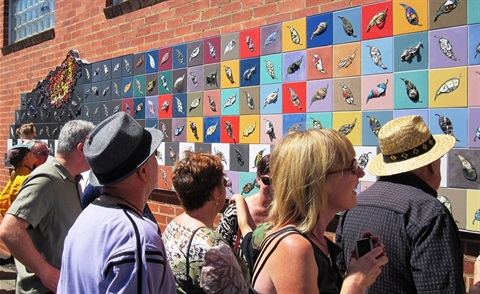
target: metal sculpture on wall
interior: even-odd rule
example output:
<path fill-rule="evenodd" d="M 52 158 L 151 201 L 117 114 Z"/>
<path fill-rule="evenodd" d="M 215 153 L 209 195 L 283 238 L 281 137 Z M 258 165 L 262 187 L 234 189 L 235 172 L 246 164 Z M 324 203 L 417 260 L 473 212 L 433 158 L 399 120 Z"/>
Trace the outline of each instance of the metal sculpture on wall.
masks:
<path fill-rule="evenodd" d="M 79 59 L 78 51 L 70 50 L 63 62 L 48 74 L 44 80 L 38 82 L 37 86 L 29 93 L 22 95 L 22 109 L 18 110 L 16 117 L 17 124 L 21 124 L 31 122 L 35 123 L 37 127 L 37 137 L 40 139 L 55 139 L 58 135 L 61 125 L 67 121 L 81 116 L 81 107 L 82 99 L 80 96 L 74 97 L 74 91 L 77 81 L 82 75 L 82 66 L 86 63 Z"/>

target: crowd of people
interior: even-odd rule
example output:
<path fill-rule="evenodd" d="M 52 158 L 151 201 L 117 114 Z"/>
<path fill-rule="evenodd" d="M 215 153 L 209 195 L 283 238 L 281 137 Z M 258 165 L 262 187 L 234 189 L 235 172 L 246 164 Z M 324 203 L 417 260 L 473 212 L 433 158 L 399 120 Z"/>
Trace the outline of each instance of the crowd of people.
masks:
<path fill-rule="evenodd" d="M 298 130 L 287 134 L 279 140 L 272 152 L 261 159 L 257 166 L 258 193 L 245 198 L 238 193 L 231 197 L 217 227 L 214 222 L 226 203 L 226 180 L 221 158 L 209 153 L 185 151 L 174 164 L 172 182 L 184 212 L 173 219 L 162 234 L 147 204 L 148 197 L 157 186 L 158 176 L 156 153 L 164 134 L 156 129 L 145 128 L 123 111 L 109 117 L 97 125 L 81 120 L 70 121 L 61 129 L 55 156 L 51 156 L 48 147 L 40 141 L 34 141 L 34 125 L 24 126 L 31 138 L 22 137 L 9 151 L 8 160 L 12 167 L 11 176 L 0 197 L 0 237 L 15 259 L 18 293 L 465 293 L 463 254 L 456 224 L 449 212 L 436 198 L 441 179 L 440 158 L 453 148 L 456 139 L 448 135 L 432 135 L 421 116 L 406 116 L 395 119 L 384 125 L 378 133 L 380 152 L 369 165 L 369 172 L 380 177 L 372 186 L 357 195 L 358 180 L 366 174 L 356 160 L 353 145 L 343 133 L 329 129 Z M 335 243 L 325 236 L 327 225 L 340 213 Z M 469 293 L 480 293 L 480 260 L 475 267 L 475 277 Z M 89 182 L 82 196 L 79 182 L 82 173 L 90 170 Z M 364 252 L 356 242 L 361 238 L 372 246 Z"/>

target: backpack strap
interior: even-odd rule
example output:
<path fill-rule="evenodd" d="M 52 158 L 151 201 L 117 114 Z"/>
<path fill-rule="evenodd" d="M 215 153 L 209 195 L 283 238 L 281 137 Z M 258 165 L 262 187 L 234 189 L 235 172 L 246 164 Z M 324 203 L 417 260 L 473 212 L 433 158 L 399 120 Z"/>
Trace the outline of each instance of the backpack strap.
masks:
<path fill-rule="evenodd" d="M 293 234 L 301 234 L 295 227 L 289 226 L 277 231 L 267 236 L 262 242 L 260 248 L 260 252 L 254 266 L 253 272 L 254 272 L 252 280 L 252 286 L 254 287 L 259 274 L 262 270 L 266 263 L 269 258 L 273 253 L 283 239 Z"/>

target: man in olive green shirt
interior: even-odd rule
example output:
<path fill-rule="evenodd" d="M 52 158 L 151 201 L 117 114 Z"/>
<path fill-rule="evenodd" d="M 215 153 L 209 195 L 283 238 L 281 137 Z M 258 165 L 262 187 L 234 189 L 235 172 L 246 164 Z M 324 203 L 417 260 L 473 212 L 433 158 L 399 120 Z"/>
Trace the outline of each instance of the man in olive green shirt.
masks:
<path fill-rule="evenodd" d="M 60 132 L 57 149 L 57 155 L 48 159 L 46 163 L 35 169 L 25 181 L 16 200 L 9 209 L 0 226 L 0 237 L 17 261 L 18 274 L 17 279 L 17 293 L 43 293 L 56 292 L 60 271 L 61 260 L 64 240 L 66 235 L 81 211 L 80 194 L 77 178 L 80 174 L 90 168 L 83 155 L 83 146 L 88 133 L 95 127 L 92 123 L 79 120 L 67 122 Z"/>

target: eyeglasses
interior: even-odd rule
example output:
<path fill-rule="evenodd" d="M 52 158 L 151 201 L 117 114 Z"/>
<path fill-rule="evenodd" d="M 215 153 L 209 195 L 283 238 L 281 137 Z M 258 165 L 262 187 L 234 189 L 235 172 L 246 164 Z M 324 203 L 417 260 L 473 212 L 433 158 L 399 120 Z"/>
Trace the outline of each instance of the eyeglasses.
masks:
<path fill-rule="evenodd" d="M 327 172 L 327 175 L 335 174 L 340 173 L 349 172 L 349 171 L 355 174 L 358 169 L 362 169 L 363 171 L 363 167 L 362 166 L 358 164 L 357 160 L 355 159 L 353 162 L 352 166 L 344 169 L 331 171 Z"/>
<path fill-rule="evenodd" d="M 31 152 L 36 155 L 46 156 L 50 155 L 50 151 L 40 151 L 38 152 Z"/>
<path fill-rule="evenodd" d="M 263 184 L 267 186 L 270 186 L 272 182 L 272 179 L 268 176 L 261 176 L 260 178 Z"/>

